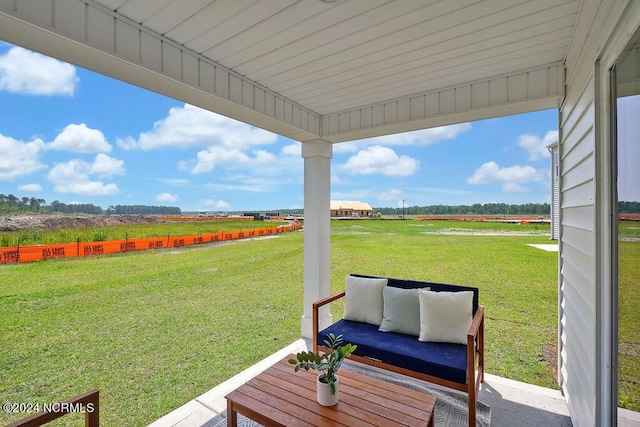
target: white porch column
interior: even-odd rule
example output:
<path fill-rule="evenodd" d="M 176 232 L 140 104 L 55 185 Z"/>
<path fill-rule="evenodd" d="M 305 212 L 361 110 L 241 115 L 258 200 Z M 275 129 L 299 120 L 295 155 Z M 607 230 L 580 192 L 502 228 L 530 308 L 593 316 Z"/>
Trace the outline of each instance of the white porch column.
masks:
<path fill-rule="evenodd" d="M 306 338 L 312 338 L 312 304 L 321 298 L 329 296 L 330 290 L 330 163 L 332 156 L 332 143 L 322 140 L 316 140 L 302 143 L 302 156 L 304 160 L 304 311 L 301 328 L 302 336 Z M 320 330 L 330 325 L 332 321 L 328 305 L 320 310 L 319 322 Z"/>

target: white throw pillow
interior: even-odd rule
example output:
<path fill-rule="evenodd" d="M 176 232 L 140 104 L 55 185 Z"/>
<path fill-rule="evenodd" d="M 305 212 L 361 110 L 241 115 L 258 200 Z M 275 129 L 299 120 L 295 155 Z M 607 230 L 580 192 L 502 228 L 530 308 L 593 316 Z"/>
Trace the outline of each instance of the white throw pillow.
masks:
<path fill-rule="evenodd" d="M 417 336 L 420 334 L 420 308 L 418 296 L 418 289 L 406 289 L 388 286 L 383 289 L 383 318 L 379 330 L 383 332 L 394 332 Z"/>
<path fill-rule="evenodd" d="M 467 344 L 467 333 L 472 320 L 473 291 L 453 292 L 436 292 L 419 289 L 418 293 L 420 308 L 420 341 L 443 342 Z"/>
<path fill-rule="evenodd" d="M 382 321 L 383 315 L 383 289 L 387 284 L 388 280 L 379 278 L 374 279 L 370 278 L 363 278 L 347 275 L 345 279 L 345 290 L 346 292 L 343 319 L 379 325 Z"/>

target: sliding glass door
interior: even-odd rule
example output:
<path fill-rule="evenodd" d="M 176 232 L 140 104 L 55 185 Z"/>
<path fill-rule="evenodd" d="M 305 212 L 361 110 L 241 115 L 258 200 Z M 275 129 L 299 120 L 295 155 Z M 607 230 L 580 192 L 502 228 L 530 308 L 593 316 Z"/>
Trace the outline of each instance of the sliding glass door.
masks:
<path fill-rule="evenodd" d="M 616 95 L 613 108 L 616 125 L 614 143 L 613 167 L 615 182 L 613 212 L 617 214 L 617 221 L 614 221 L 614 236 L 617 236 L 617 244 L 613 251 L 614 257 L 614 302 L 617 306 L 614 320 L 617 349 L 614 360 L 617 356 L 617 385 L 617 402 L 619 408 L 640 412 L 640 30 L 638 30 L 616 64 L 613 70 L 614 91 Z"/>

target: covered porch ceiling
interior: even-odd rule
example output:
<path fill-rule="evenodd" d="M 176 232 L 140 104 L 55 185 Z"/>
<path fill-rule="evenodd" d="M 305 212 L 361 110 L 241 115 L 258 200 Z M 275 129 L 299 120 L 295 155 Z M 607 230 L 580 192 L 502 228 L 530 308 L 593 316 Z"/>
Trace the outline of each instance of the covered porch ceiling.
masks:
<path fill-rule="evenodd" d="M 332 143 L 535 110 L 558 107 L 562 99 L 565 63 L 578 53 L 569 46 L 578 46 L 591 30 L 578 24 L 584 0 L 131 0 L 0 0 L 0 39 L 19 45 L 303 142 L 321 139 Z"/>

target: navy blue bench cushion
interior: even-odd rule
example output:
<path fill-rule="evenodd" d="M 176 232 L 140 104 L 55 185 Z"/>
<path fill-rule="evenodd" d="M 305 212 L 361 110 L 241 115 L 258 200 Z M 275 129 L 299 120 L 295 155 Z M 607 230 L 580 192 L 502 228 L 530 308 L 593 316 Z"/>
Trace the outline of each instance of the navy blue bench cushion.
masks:
<path fill-rule="evenodd" d="M 414 336 L 390 332 L 380 332 L 377 325 L 369 324 L 342 319 L 329 327 L 318 333 L 318 344 L 323 345 L 329 333 L 342 336 L 344 342 L 354 344 L 358 346 L 354 354 L 360 356 L 376 359 L 388 364 L 459 383 L 466 384 L 467 345 L 435 342 L 421 342 Z"/>
<path fill-rule="evenodd" d="M 384 278 L 388 280 L 388 286 L 391 286 L 406 289 L 417 289 L 426 287 L 430 287 L 430 290 L 438 292 L 442 291 L 449 292 L 469 291 L 473 291 L 473 310 L 472 312 L 475 316 L 479 303 L 479 291 L 477 287 L 472 287 L 457 285 L 410 280 L 391 278 Z M 369 278 L 381 278 L 383 277 L 355 274 L 351 274 L 351 276 Z"/>

